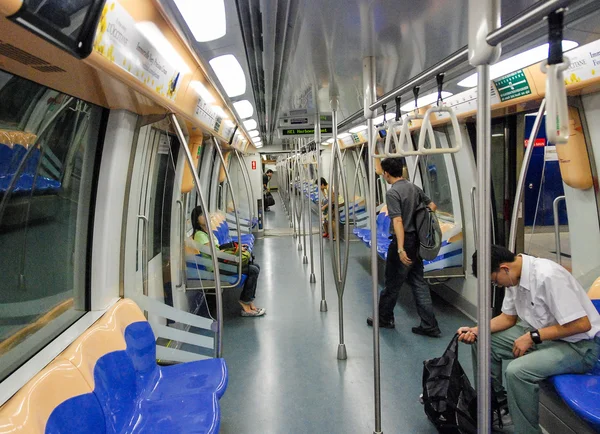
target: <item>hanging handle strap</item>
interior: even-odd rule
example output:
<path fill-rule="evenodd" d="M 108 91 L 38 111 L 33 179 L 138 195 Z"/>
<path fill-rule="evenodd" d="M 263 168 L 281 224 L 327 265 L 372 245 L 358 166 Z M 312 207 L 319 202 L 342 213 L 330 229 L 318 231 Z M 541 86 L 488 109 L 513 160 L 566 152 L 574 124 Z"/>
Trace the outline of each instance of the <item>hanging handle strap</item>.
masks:
<path fill-rule="evenodd" d="M 443 83 L 445 74 L 441 73 L 436 76 L 438 93 L 437 105 L 428 109 L 423 117 L 423 122 L 421 128 L 419 137 L 418 152 L 422 155 L 442 154 L 459 152 L 462 148 L 462 135 L 457 117 L 455 111 L 452 107 L 442 105 L 443 101 L 442 95 Z M 450 145 L 446 148 L 438 147 L 436 141 L 432 126 L 431 119 L 435 114 L 442 114 L 446 113 L 449 115 L 452 126 L 454 139 L 452 148 Z M 426 147 L 426 141 L 429 136 L 430 147 Z"/>
<path fill-rule="evenodd" d="M 401 115 L 401 111 L 400 107 L 401 103 L 401 96 L 399 95 L 395 97 L 395 105 L 396 103 L 395 112 L 395 121 L 398 122 L 400 121 Z"/>
<path fill-rule="evenodd" d="M 566 88 L 563 72 L 568 69 L 570 62 L 568 58 L 564 56 L 562 50 L 563 28 L 563 11 L 559 10 L 551 13 L 548 17 L 548 23 L 549 27 L 548 32 L 549 50 L 548 59 L 541 63 L 541 71 L 547 75 L 546 82 L 546 101 L 547 109 L 546 132 L 548 141 L 555 144 L 567 144 L 569 137 L 569 124 L 567 98 Z"/>

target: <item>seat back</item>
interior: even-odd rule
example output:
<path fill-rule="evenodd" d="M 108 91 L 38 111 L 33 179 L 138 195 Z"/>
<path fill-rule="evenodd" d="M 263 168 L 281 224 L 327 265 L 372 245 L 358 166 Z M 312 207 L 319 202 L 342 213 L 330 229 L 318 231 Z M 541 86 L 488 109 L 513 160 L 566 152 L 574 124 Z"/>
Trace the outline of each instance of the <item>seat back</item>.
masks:
<path fill-rule="evenodd" d="M 600 313 L 600 277 L 594 281 L 587 293 L 597 311 Z M 600 360 L 599 358 L 591 372 L 595 375 L 600 375 Z"/>
<path fill-rule="evenodd" d="M 51 363 L 34 377 L 6 403 L 0 409 L 0 433 L 5 434 L 18 432 L 58 434 L 77 433 L 85 434 L 106 433 L 105 417 L 100 404 L 89 385 L 78 369 L 67 360 L 57 359 Z"/>
<path fill-rule="evenodd" d="M 145 389 L 144 378 L 139 378 L 136 372 L 136 367 L 128 354 L 125 334 L 130 325 L 140 322 L 146 322 L 146 319 L 135 303 L 129 300 L 122 300 L 114 306 L 99 320 L 58 357 L 69 361 L 79 370 L 100 403 L 104 412 L 106 428 L 110 432 L 120 432 L 129 422 L 136 408 L 136 399 Z"/>

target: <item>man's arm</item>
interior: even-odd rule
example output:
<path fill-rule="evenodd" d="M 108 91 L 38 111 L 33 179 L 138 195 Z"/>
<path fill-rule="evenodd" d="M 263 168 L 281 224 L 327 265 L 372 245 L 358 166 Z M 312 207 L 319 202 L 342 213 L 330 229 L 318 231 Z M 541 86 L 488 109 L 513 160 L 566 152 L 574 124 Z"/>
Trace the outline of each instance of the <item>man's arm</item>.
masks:
<path fill-rule="evenodd" d="M 585 333 L 591 329 L 591 324 L 588 317 L 585 316 L 563 325 L 558 324 L 543 328 L 538 331 L 542 341 L 549 340 L 555 340 L 560 339 L 581 333 Z"/>
<path fill-rule="evenodd" d="M 517 315 L 508 315 L 502 312 L 501 314 L 493 318 L 490 322 L 490 327 L 491 333 L 494 333 L 505 330 L 515 325 L 518 319 Z M 457 333 L 459 333 L 459 341 L 462 341 L 466 343 L 471 344 L 476 340 L 478 333 L 478 327 L 462 327 L 458 329 Z"/>
<path fill-rule="evenodd" d="M 427 206 L 433 211 L 435 212 L 437 210 L 437 206 L 432 200 Z"/>
<path fill-rule="evenodd" d="M 412 264 L 412 261 L 408 257 L 404 248 L 404 241 L 405 235 L 402 217 L 398 216 L 393 218 L 393 226 L 397 241 L 399 254 L 401 262 L 406 265 Z"/>

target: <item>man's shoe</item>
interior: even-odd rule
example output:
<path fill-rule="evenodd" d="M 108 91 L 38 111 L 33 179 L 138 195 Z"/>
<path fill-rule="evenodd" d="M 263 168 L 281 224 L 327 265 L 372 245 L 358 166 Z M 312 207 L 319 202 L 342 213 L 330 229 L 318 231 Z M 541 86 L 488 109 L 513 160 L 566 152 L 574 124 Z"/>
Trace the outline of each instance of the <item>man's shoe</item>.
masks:
<path fill-rule="evenodd" d="M 411 331 L 415 334 L 431 337 L 433 337 L 437 338 L 441 336 L 441 332 L 439 328 L 431 329 L 424 329 L 423 327 L 419 326 L 417 327 L 413 327 Z"/>
<path fill-rule="evenodd" d="M 379 320 L 379 327 L 382 328 L 392 329 L 395 328 L 395 324 L 394 321 L 386 322 Z M 368 326 L 373 326 L 373 318 L 368 316 L 367 321 Z"/>

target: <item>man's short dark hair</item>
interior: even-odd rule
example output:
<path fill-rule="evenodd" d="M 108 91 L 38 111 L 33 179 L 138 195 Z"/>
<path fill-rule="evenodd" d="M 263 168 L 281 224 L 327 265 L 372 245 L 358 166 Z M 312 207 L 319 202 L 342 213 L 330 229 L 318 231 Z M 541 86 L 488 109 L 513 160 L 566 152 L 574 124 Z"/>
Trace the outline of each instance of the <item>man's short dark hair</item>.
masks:
<path fill-rule="evenodd" d="M 510 263 L 514 261 L 516 257 L 516 255 L 505 247 L 497 245 L 491 245 L 491 265 L 490 269 L 492 273 L 499 271 L 501 263 Z M 477 250 L 472 257 L 472 267 L 473 275 L 477 278 Z"/>
<path fill-rule="evenodd" d="M 266 171 L 266 174 L 272 174 L 273 172 L 273 170 L 269 169 Z"/>
<path fill-rule="evenodd" d="M 384 159 L 381 163 L 382 169 L 394 178 L 398 178 L 402 177 L 403 173 L 403 169 L 406 163 L 405 158 L 403 157 L 395 157 L 393 158 L 388 158 Z"/>

